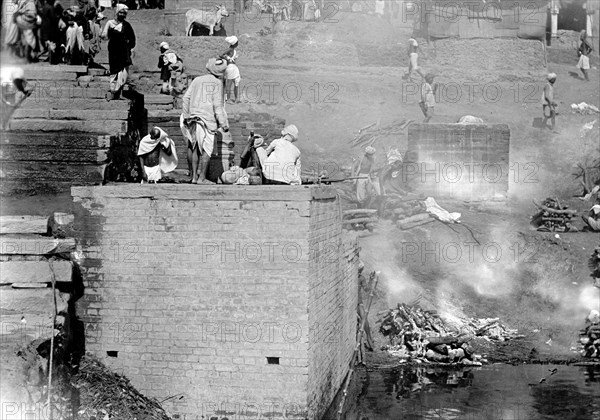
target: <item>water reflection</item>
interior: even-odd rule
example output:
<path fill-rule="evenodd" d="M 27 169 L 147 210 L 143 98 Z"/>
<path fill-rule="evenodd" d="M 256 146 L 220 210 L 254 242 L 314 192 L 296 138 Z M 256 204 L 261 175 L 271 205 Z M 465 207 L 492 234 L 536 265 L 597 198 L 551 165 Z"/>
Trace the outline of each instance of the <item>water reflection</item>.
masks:
<path fill-rule="evenodd" d="M 571 420 L 600 419 L 600 367 L 582 367 L 559 365 L 490 365 L 490 366 L 453 369 L 426 367 L 405 367 L 392 370 L 371 372 L 369 385 L 359 402 L 359 411 L 356 418 L 364 420 L 389 419 L 400 420 L 442 419 L 453 420 L 546 420 L 550 419 Z"/>

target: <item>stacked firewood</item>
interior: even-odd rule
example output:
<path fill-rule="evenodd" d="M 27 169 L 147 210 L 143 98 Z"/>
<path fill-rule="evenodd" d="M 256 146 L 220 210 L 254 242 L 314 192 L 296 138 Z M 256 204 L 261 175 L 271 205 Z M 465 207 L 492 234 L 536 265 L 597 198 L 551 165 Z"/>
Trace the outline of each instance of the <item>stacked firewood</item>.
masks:
<path fill-rule="evenodd" d="M 532 225 L 536 226 L 538 231 L 553 232 L 562 232 L 577 231 L 577 228 L 572 225 L 573 220 L 577 212 L 576 210 L 567 209 L 569 206 L 561 204 L 557 198 L 547 198 L 541 205 L 533 201 L 534 205 L 540 210 L 532 217 Z"/>
<path fill-rule="evenodd" d="M 592 358 L 600 358 L 600 314 L 597 310 L 592 310 L 586 320 L 586 327 L 580 331 L 580 342 L 582 346 L 581 354 L 585 357 Z"/>
<path fill-rule="evenodd" d="M 419 226 L 433 222 L 435 220 L 426 212 L 426 208 L 421 198 L 415 198 L 411 196 L 406 196 L 404 197 L 391 195 L 386 202 L 386 212 L 395 222 L 397 227 L 402 230 L 407 230 Z"/>
<path fill-rule="evenodd" d="M 343 225 L 345 229 L 354 230 L 368 230 L 371 232 L 374 230 L 376 222 L 378 221 L 377 210 L 373 209 L 353 209 L 343 211 Z"/>
<path fill-rule="evenodd" d="M 453 325 L 445 321 L 433 312 L 424 310 L 418 306 L 399 304 L 397 308 L 384 312 L 378 323 L 380 323 L 380 332 L 390 340 L 390 345 L 385 348 L 389 352 L 404 359 L 412 359 L 425 360 L 437 363 L 458 363 L 474 365 L 481 364 L 481 357 L 475 354 L 469 342 L 477 337 L 483 337 L 489 340 L 500 341 L 517 338 L 521 338 L 516 330 L 509 329 L 502 325 L 497 318 L 485 319 L 465 319 Z"/>

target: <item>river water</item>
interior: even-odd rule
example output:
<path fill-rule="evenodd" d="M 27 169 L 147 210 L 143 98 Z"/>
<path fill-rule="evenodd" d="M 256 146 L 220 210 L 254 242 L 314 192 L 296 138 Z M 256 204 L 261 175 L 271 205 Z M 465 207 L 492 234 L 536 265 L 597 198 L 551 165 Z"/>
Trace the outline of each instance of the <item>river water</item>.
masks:
<path fill-rule="evenodd" d="M 451 370 L 440 368 L 400 368 L 370 371 L 366 389 L 358 402 L 358 419 L 363 420 L 389 419 L 394 420 L 412 420 L 429 419 L 442 420 L 546 420 L 550 419 L 571 420 L 600 420 L 600 367 L 582 367 L 562 365 L 518 365 L 495 364 L 482 367 Z"/>

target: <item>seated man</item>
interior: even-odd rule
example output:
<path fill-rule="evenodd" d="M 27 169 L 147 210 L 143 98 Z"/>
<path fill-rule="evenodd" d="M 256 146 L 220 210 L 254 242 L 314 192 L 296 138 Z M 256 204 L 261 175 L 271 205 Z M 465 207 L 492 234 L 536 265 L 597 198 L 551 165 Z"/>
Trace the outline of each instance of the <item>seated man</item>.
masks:
<path fill-rule="evenodd" d="M 7 129 L 9 121 L 15 110 L 19 108 L 23 101 L 33 93 L 33 89 L 27 89 L 27 82 L 24 75 L 24 70 L 19 67 L 4 66 L 1 70 L 1 74 L 0 78 L 1 84 L 2 106 L 2 129 Z"/>
<path fill-rule="evenodd" d="M 592 231 L 600 232 L 600 196 L 599 196 L 596 203 L 589 211 L 588 216 L 582 216 L 583 221 L 585 222 L 588 228 Z"/>
<path fill-rule="evenodd" d="M 267 157 L 267 151 L 262 147 L 264 143 L 264 138 L 251 132 L 246 147 L 240 156 L 240 167 L 245 169 L 247 168 L 254 167 L 258 168 L 262 171 L 264 163 Z"/>
<path fill-rule="evenodd" d="M 174 143 L 163 130 L 157 127 L 153 127 L 149 134 L 142 138 L 138 150 L 138 154 L 140 166 L 142 170 L 142 183 L 147 182 L 153 182 L 155 183 L 161 179 L 163 173 L 167 173 L 172 171 L 177 167 L 178 161 Z"/>
<path fill-rule="evenodd" d="M 282 185 L 299 185 L 302 183 L 301 178 L 301 154 L 299 150 L 293 143 L 298 140 L 298 128 L 294 125 L 289 125 L 281 131 L 282 137 L 272 141 L 266 150 L 268 157 L 264 160 L 263 167 L 263 174 L 267 184 Z"/>

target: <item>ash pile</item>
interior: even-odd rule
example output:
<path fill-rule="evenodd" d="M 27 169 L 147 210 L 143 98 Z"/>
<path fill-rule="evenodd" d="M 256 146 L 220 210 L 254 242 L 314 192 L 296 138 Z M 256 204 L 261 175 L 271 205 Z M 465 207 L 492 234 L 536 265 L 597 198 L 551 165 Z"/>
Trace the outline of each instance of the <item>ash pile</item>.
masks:
<path fill-rule="evenodd" d="M 455 364 L 479 366 L 486 362 L 481 355 L 475 354 L 472 342 L 477 339 L 500 342 L 513 339 L 524 338 L 517 330 L 507 328 L 500 323 L 498 318 L 478 319 L 462 319 L 458 322 L 454 323 L 447 322 L 434 312 L 424 310 L 417 305 L 398 304 L 397 308 L 384 312 L 378 322 L 380 326 L 379 331 L 390 340 L 390 344 L 384 347 L 389 353 L 406 361 L 412 361 L 439 364 Z"/>

